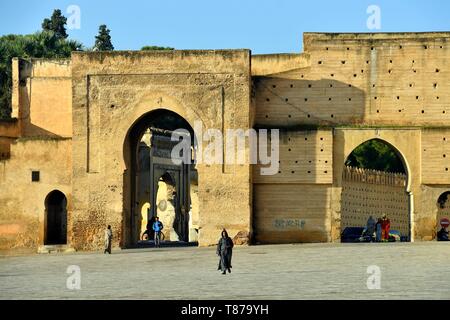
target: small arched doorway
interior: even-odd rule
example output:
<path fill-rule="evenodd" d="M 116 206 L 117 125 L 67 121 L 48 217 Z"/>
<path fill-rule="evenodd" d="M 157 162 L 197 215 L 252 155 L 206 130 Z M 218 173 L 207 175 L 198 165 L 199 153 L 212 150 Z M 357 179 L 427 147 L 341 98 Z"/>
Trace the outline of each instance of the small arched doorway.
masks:
<path fill-rule="evenodd" d="M 58 190 L 54 190 L 48 194 L 45 200 L 45 221 L 44 244 L 46 245 L 67 244 L 67 201 L 66 197 L 62 192 Z"/>
<path fill-rule="evenodd" d="M 384 140 L 378 139 L 373 139 L 365 142 L 356 147 L 346 158 L 343 170 L 342 179 L 341 208 L 341 233 L 345 232 L 349 234 L 353 232 L 357 233 L 365 227 L 370 216 L 376 221 L 384 215 L 389 218 L 392 232 L 398 240 L 411 241 L 410 196 L 408 190 L 409 180 L 406 161 L 398 150 Z M 341 241 L 350 241 L 346 238 L 341 234 Z"/>

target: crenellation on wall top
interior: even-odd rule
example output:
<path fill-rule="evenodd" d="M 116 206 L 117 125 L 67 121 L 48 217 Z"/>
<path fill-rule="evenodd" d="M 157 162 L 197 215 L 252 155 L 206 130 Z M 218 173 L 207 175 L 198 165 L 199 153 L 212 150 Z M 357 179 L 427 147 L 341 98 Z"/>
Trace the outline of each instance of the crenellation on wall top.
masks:
<path fill-rule="evenodd" d="M 450 31 L 445 31 L 441 32 L 404 32 L 382 33 L 325 33 L 305 32 L 303 35 L 303 47 L 305 52 L 309 51 L 316 43 L 323 43 L 328 45 L 333 44 L 333 42 L 349 44 L 353 44 L 359 46 L 369 46 L 375 42 L 393 42 L 420 43 L 426 41 L 450 41 Z"/>
<path fill-rule="evenodd" d="M 385 185 L 402 186 L 406 186 L 407 176 L 403 173 L 398 173 L 381 171 L 372 169 L 360 168 L 356 167 L 346 166 L 343 172 L 343 176 L 346 181 L 361 182 L 374 184 Z"/>
<path fill-rule="evenodd" d="M 192 57 L 203 57 L 225 59 L 231 59 L 245 57 L 250 57 L 251 53 L 250 49 L 221 49 L 219 50 L 139 50 L 135 51 L 131 50 L 101 51 L 80 51 L 72 52 L 72 60 L 75 58 L 86 58 L 92 60 L 103 60 L 107 58 L 141 59 L 151 57 L 155 58 L 180 59 Z"/>
<path fill-rule="evenodd" d="M 113 73 L 122 74 L 144 74 L 157 73 L 166 74 L 193 73 L 204 74 L 208 73 L 219 74 L 234 74 L 249 77 L 250 71 L 250 62 L 251 52 L 247 49 L 241 49 L 237 50 L 183 50 L 149 51 L 114 51 L 108 52 L 104 51 L 94 52 L 72 52 L 72 76 L 77 77 L 81 76 L 83 77 L 87 74 Z"/>

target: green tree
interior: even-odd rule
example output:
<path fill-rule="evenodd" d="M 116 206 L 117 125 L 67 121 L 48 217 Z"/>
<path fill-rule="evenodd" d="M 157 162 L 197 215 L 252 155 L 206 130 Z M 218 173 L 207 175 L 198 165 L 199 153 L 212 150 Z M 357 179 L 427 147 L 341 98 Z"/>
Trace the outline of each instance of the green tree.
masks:
<path fill-rule="evenodd" d="M 83 49 L 82 43 L 72 40 L 67 40 L 63 38 L 59 38 L 53 31 L 44 31 L 29 35 L 8 35 L 0 37 L 0 119 L 6 119 L 10 118 L 11 110 L 12 76 L 12 58 L 16 57 L 25 58 L 65 58 L 70 57 L 72 51 L 78 51 Z"/>
<path fill-rule="evenodd" d="M 159 50 L 174 50 L 174 48 L 170 47 L 151 46 L 144 46 L 140 49 L 144 51 Z"/>
<path fill-rule="evenodd" d="M 406 173 L 401 159 L 397 153 L 393 148 L 379 140 L 373 139 L 362 144 L 356 148 L 354 150 L 346 160 L 345 165 L 350 166 L 389 172 Z"/>
<path fill-rule="evenodd" d="M 114 50 L 113 44 L 112 44 L 111 40 L 110 31 L 105 24 L 99 26 L 99 32 L 97 36 L 95 37 L 96 39 L 94 47 L 94 50 L 103 51 L 110 51 Z"/>
<path fill-rule="evenodd" d="M 46 18 L 42 23 L 42 27 L 43 31 L 47 31 L 54 32 L 55 36 L 59 39 L 65 39 L 68 37 L 65 26 L 67 22 L 67 18 L 65 17 L 61 14 L 61 10 L 57 9 L 55 9 L 50 19 Z"/>

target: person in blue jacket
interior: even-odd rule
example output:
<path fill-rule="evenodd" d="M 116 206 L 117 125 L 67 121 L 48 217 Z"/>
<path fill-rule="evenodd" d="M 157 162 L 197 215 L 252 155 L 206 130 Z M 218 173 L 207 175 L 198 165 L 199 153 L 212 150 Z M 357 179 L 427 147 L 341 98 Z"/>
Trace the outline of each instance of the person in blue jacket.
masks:
<path fill-rule="evenodd" d="M 154 237 L 155 247 L 160 247 L 160 244 L 161 232 L 163 228 L 163 226 L 162 222 L 159 221 L 159 217 L 155 217 L 155 221 L 153 224 L 152 228 L 154 232 Z"/>

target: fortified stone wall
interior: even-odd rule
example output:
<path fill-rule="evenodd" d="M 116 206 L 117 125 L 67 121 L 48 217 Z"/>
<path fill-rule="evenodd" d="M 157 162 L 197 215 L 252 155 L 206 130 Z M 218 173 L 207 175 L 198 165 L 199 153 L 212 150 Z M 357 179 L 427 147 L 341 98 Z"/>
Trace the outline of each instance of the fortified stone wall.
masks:
<path fill-rule="evenodd" d="M 0 124 L 0 244 L 0 250 L 12 249 L 37 251 L 38 247 L 44 244 L 44 236 L 46 225 L 45 200 L 48 194 L 55 189 L 61 191 L 67 197 L 67 209 L 69 217 L 71 213 L 71 199 L 72 187 L 71 183 L 72 153 L 71 137 L 72 133 L 71 118 L 71 75 L 70 60 L 13 59 L 12 120 Z M 32 181 L 32 172 L 39 172 L 39 181 Z"/>
<path fill-rule="evenodd" d="M 196 120 L 202 120 L 204 129 L 213 128 L 222 132 L 229 128 L 240 128 L 245 130 L 250 127 L 250 55 L 248 50 L 202 51 L 174 51 L 168 52 L 111 52 L 85 53 L 77 52 L 72 54 L 73 108 L 73 155 L 73 177 L 74 211 L 71 223 L 73 227 L 72 241 L 76 249 L 91 249 L 100 247 L 104 225 L 111 224 L 115 233 L 114 245 L 126 246 L 133 242 L 130 235 L 131 206 L 130 201 L 130 173 L 128 134 L 131 127 L 144 115 L 152 110 L 165 109 L 179 114 L 194 127 Z M 251 198 L 250 165 L 232 166 L 198 164 L 199 228 L 199 245 L 215 244 L 222 228 L 227 226 L 231 237 L 241 231 L 250 237 Z M 234 201 L 239 194 L 240 201 Z"/>
<path fill-rule="evenodd" d="M 259 165 L 253 166 L 254 200 L 254 218 L 255 240 L 262 243 L 317 242 L 329 241 L 330 227 L 331 191 L 333 172 L 333 138 L 331 130 L 312 130 L 308 131 L 280 131 L 279 170 L 275 175 L 262 175 L 260 169 L 265 166 Z"/>
<path fill-rule="evenodd" d="M 72 137 L 72 107 L 71 90 L 72 82 L 70 60 L 58 60 L 36 59 L 25 60 L 16 58 L 13 62 L 13 97 L 12 95 L 13 107 L 12 116 L 18 118 L 21 131 L 21 136 L 37 136 L 68 137 Z"/>
<path fill-rule="evenodd" d="M 345 159 L 356 146 L 370 139 L 380 139 L 391 145 L 404 160 L 408 173 L 406 189 L 412 217 L 412 235 L 417 240 L 432 240 L 438 217 L 437 196 L 450 189 L 450 172 L 448 162 L 450 151 L 450 33 L 342 34 L 304 33 L 304 54 L 250 55 L 249 50 L 142 52 L 74 52 L 71 60 L 13 59 L 12 115 L 18 121 L 0 125 L 0 162 L 2 169 L 0 204 L 6 209 L 0 212 L 2 247 L 35 247 L 42 243 L 42 231 L 37 235 L 32 230 L 43 230 L 43 198 L 55 188 L 66 194 L 70 206 L 68 240 L 77 249 L 96 249 L 102 245 L 104 226 L 111 223 L 114 231 L 114 245 L 123 247 L 134 242 L 130 235 L 133 206 L 130 202 L 131 178 L 129 131 L 143 116 L 155 110 L 164 109 L 177 113 L 194 127 L 196 119 L 202 121 L 203 129 L 214 128 L 223 133 L 230 128 L 279 128 L 281 141 L 279 171 L 271 176 L 260 175 L 260 165 L 198 165 L 198 232 L 200 246 L 214 244 L 221 229 L 227 227 L 231 237 L 239 236 L 239 242 L 247 243 L 253 233 L 257 242 L 309 242 L 338 240 L 340 235 L 342 179 Z M 41 170 L 42 183 L 30 183 L 30 171 Z M 28 139 L 14 142 L 20 136 Z"/>
<path fill-rule="evenodd" d="M 422 153 L 421 155 L 422 177 L 422 183 L 432 185 L 440 185 L 450 184 L 450 128 L 423 128 L 421 136 Z M 450 119 L 448 123 L 450 126 Z"/>
<path fill-rule="evenodd" d="M 333 168 L 325 171 L 333 178 L 328 186 L 318 184 L 326 181 L 314 181 L 314 189 L 307 184 L 313 170 L 302 170 L 301 162 L 293 162 L 289 170 L 284 169 L 276 176 L 263 179 L 276 182 L 270 193 L 254 172 L 254 220 L 256 240 L 269 242 L 300 241 L 317 241 L 317 234 L 307 230 L 308 223 L 303 203 L 309 199 L 319 200 L 324 207 L 317 209 L 318 215 L 313 228 L 322 232 L 321 240 L 335 241 L 339 239 L 341 214 L 342 170 L 344 161 L 355 147 L 369 139 L 380 139 L 392 145 L 401 155 L 409 170 L 408 189 L 413 219 L 412 227 L 414 239 L 432 240 L 436 220 L 436 202 L 438 193 L 450 185 L 450 173 L 447 162 L 450 149 L 448 142 L 450 119 L 450 33 L 341 34 L 304 33 L 304 53 L 300 55 L 261 55 L 252 60 L 253 79 L 255 95 L 255 128 L 280 128 L 300 135 L 304 130 L 329 130 L 332 144 L 323 151 L 332 154 Z M 303 231 L 296 230 L 295 235 L 282 228 L 277 231 L 264 232 L 271 223 L 267 218 L 289 224 L 291 211 L 296 211 L 299 221 L 303 217 Z M 280 155 L 280 166 L 292 160 L 289 153 L 283 153 L 283 146 Z M 291 142 L 289 149 L 303 148 L 301 144 Z M 311 149 L 322 150 L 321 145 L 317 144 Z M 291 192 L 290 197 L 279 197 L 282 191 L 284 195 Z M 263 239 L 257 236 L 263 233 L 268 236 Z M 322 196 L 316 196 L 320 187 Z M 293 178 L 302 171 L 301 177 Z"/>
<path fill-rule="evenodd" d="M 450 75 L 450 33 L 370 34 L 324 34 L 304 33 L 304 51 L 309 57 L 308 67 L 301 64 L 289 70 L 268 76 L 255 77 L 257 111 L 256 116 L 256 124 L 262 126 L 279 126 L 283 127 L 308 124 L 333 126 L 358 124 L 369 125 L 422 126 L 447 126 L 450 120 L 450 95 L 449 91 Z M 273 55 L 273 65 L 278 66 L 279 56 Z M 265 56 L 265 68 L 269 62 L 269 56 Z"/>
<path fill-rule="evenodd" d="M 38 247 L 44 244 L 45 212 L 45 201 L 48 194 L 54 190 L 60 190 L 68 199 L 67 207 L 69 217 L 71 210 L 71 143 L 71 139 L 58 139 L 50 138 L 46 140 L 29 138 L 22 138 L 11 144 L 11 158 L 0 161 L 0 250 L 17 249 L 24 249 L 36 252 Z M 32 182 L 32 171 L 39 171 L 39 181 Z"/>

